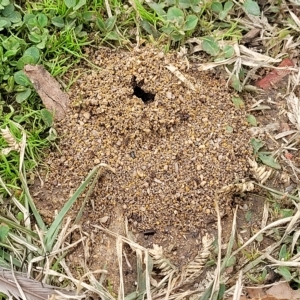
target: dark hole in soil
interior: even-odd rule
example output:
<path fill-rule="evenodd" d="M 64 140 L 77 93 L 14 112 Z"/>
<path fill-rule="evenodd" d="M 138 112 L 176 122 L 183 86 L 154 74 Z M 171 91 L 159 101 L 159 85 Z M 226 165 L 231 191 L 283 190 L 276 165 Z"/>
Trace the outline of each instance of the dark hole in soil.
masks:
<path fill-rule="evenodd" d="M 300 285 L 296 282 L 292 280 L 289 284 L 291 288 L 291 289 L 296 290 L 298 290 L 299 286 Z"/>
<path fill-rule="evenodd" d="M 136 77 L 137 76 L 133 75 L 131 81 L 132 86 L 134 90 L 133 96 L 134 95 L 139 98 L 146 104 L 147 104 L 154 101 L 155 96 L 156 95 L 150 92 L 145 92 L 142 88 L 143 83 L 144 85 L 144 80 L 142 80 L 138 82 L 136 81 Z"/>

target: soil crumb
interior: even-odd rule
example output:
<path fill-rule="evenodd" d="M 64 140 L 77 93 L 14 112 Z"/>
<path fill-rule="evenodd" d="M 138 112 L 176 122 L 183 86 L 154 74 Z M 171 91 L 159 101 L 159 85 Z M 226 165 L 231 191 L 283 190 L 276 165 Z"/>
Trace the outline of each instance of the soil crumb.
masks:
<path fill-rule="evenodd" d="M 217 192 L 221 187 L 239 181 L 247 176 L 248 168 L 247 158 L 250 157 L 248 126 L 245 109 L 236 109 L 232 103 L 232 94 L 228 92 L 225 80 L 214 78 L 212 74 L 188 68 L 186 60 L 178 56 L 175 52 L 167 54 L 149 46 L 129 52 L 103 48 L 94 51 L 87 48 L 88 58 L 102 70 L 96 70 L 87 65 L 73 71 L 72 76 L 78 78 L 69 91 L 71 107 L 65 118 L 57 123 L 56 127 L 60 140 L 58 144 L 60 150 L 49 153 L 45 162 L 48 168 L 43 187 L 34 187 L 37 206 L 49 221 L 54 217 L 54 209 L 60 209 L 95 165 L 101 162 L 108 164 L 116 170 L 116 174 L 105 172 L 96 186 L 89 205 L 85 209 L 82 221 L 83 229 L 88 232 L 104 218 L 106 227 L 115 217 L 116 207 L 120 208 L 122 215 L 128 219 L 129 227 L 136 235 L 140 243 L 147 247 L 151 247 L 152 243 L 163 245 L 178 264 L 185 264 L 197 254 L 202 236 L 207 229 L 211 229 L 215 222 L 214 200 Z M 165 67 L 171 64 L 176 67 L 193 85 L 199 87 L 194 92 Z M 222 214 L 231 214 L 230 200 L 224 196 L 219 203 Z M 93 251 L 97 253 L 97 244 L 103 243 L 98 232 L 94 237 Z M 73 206 L 74 212 L 80 207 L 80 202 Z"/>

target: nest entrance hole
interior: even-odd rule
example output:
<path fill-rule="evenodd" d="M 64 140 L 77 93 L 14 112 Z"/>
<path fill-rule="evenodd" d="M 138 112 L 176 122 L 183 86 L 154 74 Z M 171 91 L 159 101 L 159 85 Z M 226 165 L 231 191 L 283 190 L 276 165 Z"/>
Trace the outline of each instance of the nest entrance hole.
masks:
<path fill-rule="evenodd" d="M 134 91 L 133 94 L 134 95 L 139 98 L 146 104 L 153 102 L 156 95 L 150 92 L 147 92 L 142 89 L 142 87 L 144 83 L 144 79 L 140 80 L 142 81 L 137 82 L 137 79 L 135 75 L 133 75 L 132 78 L 131 83 Z"/>

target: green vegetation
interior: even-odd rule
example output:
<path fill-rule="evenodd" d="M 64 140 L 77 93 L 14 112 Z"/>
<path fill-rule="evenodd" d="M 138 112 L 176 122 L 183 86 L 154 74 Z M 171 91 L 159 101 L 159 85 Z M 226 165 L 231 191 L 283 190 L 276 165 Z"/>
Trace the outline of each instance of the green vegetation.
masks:
<path fill-rule="evenodd" d="M 166 49 L 178 49 L 189 45 L 194 53 L 202 51 L 212 66 L 224 65 L 229 77 L 228 81 L 236 91 L 242 91 L 246 86 L 251 70 L 277 63 L 282 56 L 293 50 L 299 44 L 299 18 L 280 1 L 272 1 L 263 9 L 254 0 L 236 1 L 170 0 L 158 1 L 146 1 L 132 0 L 125 3 L 117 0 L 42 0 L 17 3 L 11 0 L 0 0 L 0 205 L 0 267 L 28 270 L 31 266 L 42 269 L 47 259 L 49 270 L 57 271 L 59 263 L 67 252 L 58 250 L 63 244 L 65 232 L 60 230 L 65 216 L 73 204 L 88 185 L 89 189 L 75 223 L 79 222 L 85 205 L 93 187 L 92 180 L 98 177 L 102 166 L 96 166 L 65 205 L 48 229 L 36 209 L 28 189 L 28 183 L 33 181 L 34 168 L 40 163 L 46 150 L 56 139 L 53 116 L 44 106 L 22 69 L 28 64 L 41 64 L 54 76 L 62 82 L 65 73 L 82 60 L 94 67 L 85 53 L 85 47 L 103 45 L 114 47 L 120 46 L 130 48 L 135 42 L 156 41 Z M 217 259 L 210 257 L 212 242 L 207 242 L 206 255 L 198 265 L 199 269 L 215 259 L 217 267 L 216 279 L 207 288 L 201 299 L 220 299 L 225 293 L 224 276 L 226 269 L 236 264 L 239 251 L 247 260 L 242 270 L 245 274 L 265 261 L 276 262 L 275 271 L 287 281 L 293 281 L 297 288 L 300 283 L 299 271 L 291 261 L 299 256 L 298 227 L 299 206 L 285 208 L 278 204 L 275 195 L 299 202 L 298 196 L 285 194 L 256 184 L 270 192 L 270 199 L 275 198 L 271 211 L 273 219 L 282 218 L 282 223 L 273 222 L 268 228 L 276 243 L 265 253 L 260 252 L 256 246 L 249 250 L 245 246 L 259 242 L 267 232 L 263 229 L 234 251 L 235 223 L 225 257 L 221 258 L 221 245 L 215 244 L 218 255 Z M 159 270 L 164 262 L 169 269 L 162 286 L 167 296 L 171 290 L 166 282 L 172 283 L 174 274 L 188 282 L 188 272 L 183 275 L 163 257 L 137 246 L 134 242 L 122 237 L 118 237 L 133 248 L 138 257 L 138 291 L 130 295 L 133 299 L 142 299 L 145 293 L 158 292 L 158 288 L 150 289 L 150 276 L 154 263 Z M 243 36 L 253 28 L 251 24 L 259 21 L 266 34 L 259 40 L 266 54 L 258 56 L 256 52 L 238 46 Z M 263 151 L 264 143 L 254 137 L 251 142 L 255 159 L 277 170 L 282 169 L 272 153 Z M 93 287 L 103 299 L 113 299 L 109 292 L 89 274 L 89 280 L 94 283 Z M 252 282 L 263 283 L 268 272 L 260 267 L 260 272 L 255 271 L 247 275 Z M 255 162 L 251 167 L 259 173 L 255 179 L 266 179 L 271 173 L 259 168 Z M 232 101 L 237 109 L 245 106 L 241 97 L 233 97 Z M 258 125 L 255 117 L 249 113 L 247 120 L 253 127 Z M 269 21 L 260 19 L 262 11 Z M 201 67 L 205 70 L 210 68 L 203 63 Z M 295 47 L 290 37 L 295 37 Z M 279 226 L 286 226 L 285 233 Z M 232 132 L 232 128 L 228 126 L 227 131 Z M 55 247 L 57 253 L 51 253 Z M 178 284 L 174 289 L 182 287 Z M 33 228 L 36 223 L 38 230 Z"/>

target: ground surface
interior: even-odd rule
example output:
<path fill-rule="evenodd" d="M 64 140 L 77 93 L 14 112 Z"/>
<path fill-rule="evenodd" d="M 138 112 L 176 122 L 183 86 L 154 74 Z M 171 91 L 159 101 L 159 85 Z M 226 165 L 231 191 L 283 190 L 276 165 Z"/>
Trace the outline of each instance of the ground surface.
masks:
<path fill-rule="evenodd" d="M 96 186 L 90 202 L 84 211 L 82 226 L 83 230 L 92 236 L 91 242 L 89 268 L 94 269 L 101 268 L 107 256 L 113 258 L 114 247 L 109 240 L 91 226 L 101 224 L 123 234 L 124 216 L 129 220 L 129 228 L 135 235 L 140 244 L 151 248 L 153 243 L 162 245 L 172 260 L 179 266 L 184 265 L 196 255 L 200 245 L 201 237 L 207 230 L 213 232 L 216 227 L 216 217 L 214 209 L 214 201 L 218 189 L 249 176 L 247 159 L 250 155 L 248 125 L 246 121 L 246 113 L 244 109 L 236 109 L 232 103 L 232 95 L 228 91 L 225 81 L 208 73 L 188 70 L 186 61 L 175 53 L 167 54 L 153 48 L 147 47 L 129 52 L 120 50 L 102 49 L 90 53 L 90 58 L 102 71 L 91 70 L 89 66 L 82 66 L 72 74 L 79 77 L 70 90 L 71 108 L 63 121 L 57 124 L 56 128 L 60 137 L 59 150 L 50 152 L 46 160 L 47 172 L 41 171 L 44 184 L 37 182 L 32 193 L 38 208 L 45 219 L 51 222 L 55 216 L 55 210 L 59 210 L 95 165 L 101 162 L 109 164 L 116 172 L 105 171 Z M 225 235 L 230 232 L 232 212 L 232 197 L 221 197 L 219 205 L 225 226 Z M 197 88 L 194 92 L 165 67 L 172 64 Z M 80 250 L 71 256 L 72 265 L 80 264 Z M 73 208 L 74 213 L 80 208 L 80 200 Z M 145 102 L 137 96 L 144 97 Z"/>

